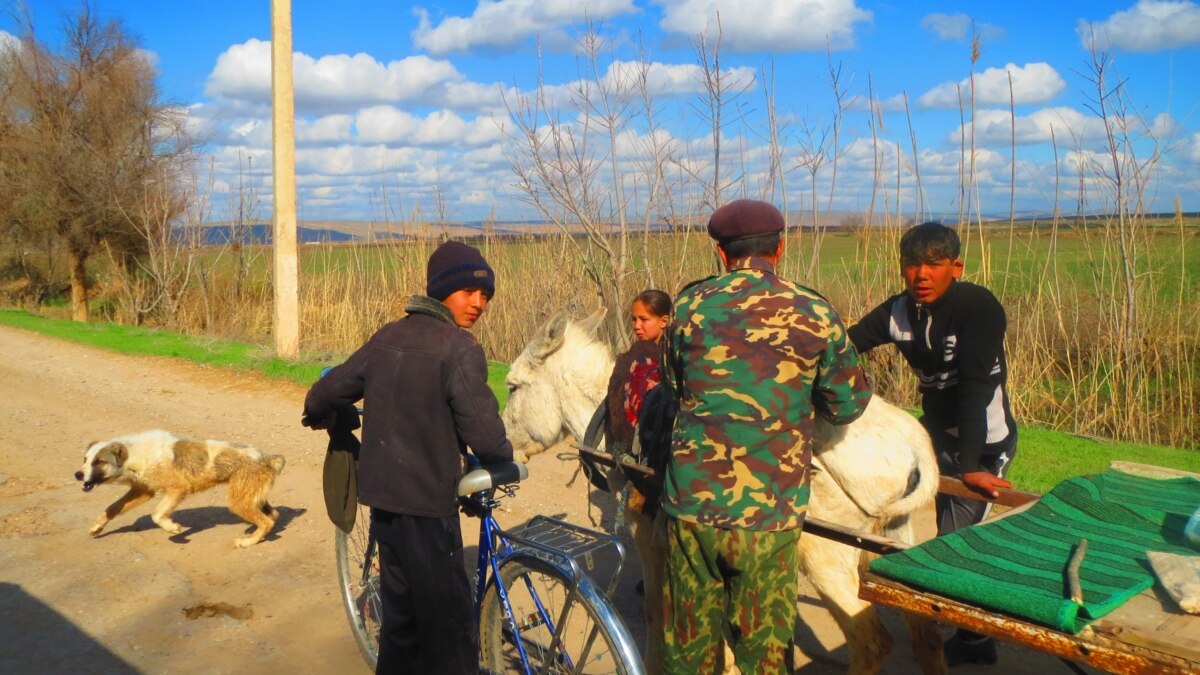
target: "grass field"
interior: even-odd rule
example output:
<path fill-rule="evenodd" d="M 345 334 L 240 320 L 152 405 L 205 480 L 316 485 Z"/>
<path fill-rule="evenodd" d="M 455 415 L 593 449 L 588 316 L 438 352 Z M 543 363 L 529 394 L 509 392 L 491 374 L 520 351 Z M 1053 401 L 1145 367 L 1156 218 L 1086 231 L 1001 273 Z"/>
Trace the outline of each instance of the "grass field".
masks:
<path fill-rule="evenodd" d="M 960 224 L 967 279 L 995 292 L 1007 312 L 1006 346 L 1012 407 L 1019 423 L 1089 436 L 1196 449 L 1200 446 L 1200 314 L 1194 308 L 1200 287 L 1200 221 L 1193 214 L 1122 221 L 1110 218 L 1022 223 Z M 674 233 L 631 230 L 591 238 L 564 235 L 474 238 L 497 274 L 497 294 L 473 332 L 492 361 L 511 362 L 543 323 L 561 310 L 581 319 L 603 305 L 609 312 L 600 336 L 617 349 L 628 343 L 627 300 L 648 287 L 676 293 L 687 283 L 717 271 L 713 245 L 702 228 Z M 271 249 L 260 245 L 187 248 L 176 252 L 182 273 L 166 288 L 135 274 L 123 275 L 93 258 L 92 317 L 128 324 L 153 325 L 177 333 L 226 338 L 251 345 L 270 344 L 274 308 Z M 414 239 L 373 243 L 305 245 L 299 251 L 300 346 L 311 362 L 339 362 L 387 321 L 402 315 L 407 295 L 425 290 L 425 262 L 436 240 Z M 825 295 L 848 325 L 901 288 L 896 245 L 906 225 L 893 219 L 874 227 L 817 232 L 796 226 L 787 231 L 779 273 Z M 900 405 L 917 406 L 916 382 L 894 350 L 885 347 L 869 354 L 865 365 L 878 391 Z M 51 317 L 68 317 L 68 308 L 41 305 L 33 311 Z M 288 364 L 271 365 L 268 353 L 246 347 L 265 367 L 288 368 Z M 138 315 L 132 306 L 154 306 L 154 311 Z M 32 304 L 15 297 L 9 305 Z"/>
<path fill-rule="evenodd" d="M 169 357 L 236 371 L 254 371 L 307 386 L 318 378 L 323 368 L 333 364 L 329 360 L 307 361 L 286 361 L 270 356 L 264 347 L 244 342 L 200 338 L 151 329 L 95 322 L 87 324 L 39 317 L 17 310 L 0 310 L 0 324 L 125 354 Z M 1200 452 L 1177 448 L 1107 441 L 1032 427 L 1021 427 L 1018 454 L 1010 476 L 1017 488 L 1042 493 L 1066 477 L 1097 472 L 1114 460 L 1133 461 L 1200 473 Z M 491 362 L 489 366 L 489 383 L 503 406 L 507 393 L 503 383 L 508 368 L 505 363 Z"/>

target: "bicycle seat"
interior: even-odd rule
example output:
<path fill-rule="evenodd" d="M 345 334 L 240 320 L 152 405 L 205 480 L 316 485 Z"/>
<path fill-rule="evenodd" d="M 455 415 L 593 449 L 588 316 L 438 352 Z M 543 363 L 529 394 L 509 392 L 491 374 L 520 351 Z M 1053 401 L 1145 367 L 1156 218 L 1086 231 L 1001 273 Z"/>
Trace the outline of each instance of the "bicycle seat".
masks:
<path fill-rule="evenodd" d="M 528 477 L 528 470 L 525 464 L 513 462 L 503 462 L 494 464 L 483 465 L 468 472 L 459 481 L 457 490 L 458 496 L 466 496 L 496 487 L 521 481 Z"/>

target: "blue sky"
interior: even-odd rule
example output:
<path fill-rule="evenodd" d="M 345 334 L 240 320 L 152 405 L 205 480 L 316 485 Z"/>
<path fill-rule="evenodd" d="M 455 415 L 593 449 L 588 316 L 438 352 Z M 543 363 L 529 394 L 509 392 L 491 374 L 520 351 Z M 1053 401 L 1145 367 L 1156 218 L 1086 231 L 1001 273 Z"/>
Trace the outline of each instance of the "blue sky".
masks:
<path fill-rule="evenodd" d="M 727 114 L 722 151 L 737 179 L 724 196 L 766 195 L 796 211 L 812 208 L 805 148 L 824 136 L 827 159 L 817 174 L 819 209 L 862 210 L 872 204 L 872 167 L 879 161 L 884 178 L 874 193 L 875 210 L 913 211 L 917 202 L 915 175 L 920 174 L 922 212 L 957 212 L 963 121 L 970 113 L 958 105 L 975 73 L 976 204 L 984 213 L 1007 215 L 1012 196 L 1018 211 L 1047 212 L 1055 206 L 1074 214 L 1083 183 L 1086 209 L 1104 209 L 1106 196 L 1096 188 L 1106 158 L 1086 37 L 1092 34 L 1107 60 L 1109 85 L 1122 82 L 1133 155 L 1140 163 L 1162 154 L 1146 174 L 1148 208 L 1171 211 L 1178 196 L 1187 210 L 1200 210 L 1200 5 L 1193 1 L 991 2 L 800 0 L 508 0 L 430 3 L 371 0 L 292 0 L 300 220 L 433 218 L 439 193 L 450 220 L 538 218 L 514 183 L 511 105 L 542 83 L 560 119 L 581 121 L 567 93 L 583 73 L 578 41 L 589 23 L 603 40 L 599 68 L 612 83 L 628 62 L 646 62 L 658 130 L 652 136 L 635 100 L 613 152 L 630 204 L 645 204 L 647 179 L 637 168 L 652 137 L 666 153 L 671 175 L 705 174 L 711 143 L 702 107 L 695 46 L 701 34 L 712 45 L 720 15 L 722 71 L 744 89 Z M 206 134 L 213 172 L 212 217 L 220 220 L 241 167 L 242 183 L 258 186 L 261 217 L 270 218 L 270 0 L 92 0 L 100 17 L 120 20 L 158 64 L 162 95 L 186 109 L 194 128 Z M 768 89 L 778 115 L 784 179 L 768 194 L 764 165 Z M 53 42 L 69 2 L 31 0 L 27 3 L 41 38 Z M 833 191 L 831 134 L 837 107 L 829 80 L 830 63 L 840 69 L 844 103 Z M 703 207 L 681 186 L 676 207 L 699 212 Z M 1016 126 L 1015 192 L 1010 113 L 1010 79 Z M 611 155 L 600 137 L 590 146 L 602 162 Z M 972 29 L 981 41 L 979 60 L 970 62 Z M 597 184 L 605 195 L 612 175 L 606 163 Z M 5 14 L 0 31 L 16 34 L 16 23 Z M 773 87 L 762 75 L 773 67 Z"/>

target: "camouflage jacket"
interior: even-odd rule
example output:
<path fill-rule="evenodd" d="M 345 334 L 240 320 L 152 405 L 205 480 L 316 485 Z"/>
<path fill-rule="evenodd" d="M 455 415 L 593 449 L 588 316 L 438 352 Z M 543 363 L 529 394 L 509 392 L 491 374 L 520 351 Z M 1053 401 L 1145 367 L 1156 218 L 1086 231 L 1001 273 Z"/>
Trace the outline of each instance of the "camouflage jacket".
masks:
<path fill-rule="evenodd" d="M 846 424 L 861 415 L 871 395 L 842 322 L 829 303 L 813 291 L 776 276 L 768 261 L 750 257 L 725 274 L 704 280 L 685 289 L 675 301 L 675 322 L 669 356 L 681 378 L 680 407 L 672 437 L 672 457 L 667 469 L 663 509 L 672 517 L 717 527 L 773 531 L 800 528 L 807 510 L 812 429 L 816 412 L 835 424 Z"/>

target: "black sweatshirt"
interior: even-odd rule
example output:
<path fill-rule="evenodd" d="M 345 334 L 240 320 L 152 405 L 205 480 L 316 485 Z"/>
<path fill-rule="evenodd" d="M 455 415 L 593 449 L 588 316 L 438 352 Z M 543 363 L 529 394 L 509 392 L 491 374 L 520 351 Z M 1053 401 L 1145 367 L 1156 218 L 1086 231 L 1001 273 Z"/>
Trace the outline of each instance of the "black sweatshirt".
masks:
<path fill-rule="evenodd" d="M 929 305 L 922 305 L 904 293 L 893 296 L 874 309 L 847 331 L 860 354 L 885 343 L 894 343 L 919 378 L 925 426 L 934 432 L 943 432 L 957 438 L 958 459 L 963 473 L 980 470 L 980 455 L 999 453 L 999 445 L 1016 431 L 1007 393 L 1007 366 L 1003 343 L 1006 323 L 1003 307 L 989 290 L 968 282 L 954 281 L 943 296 Z"/>

